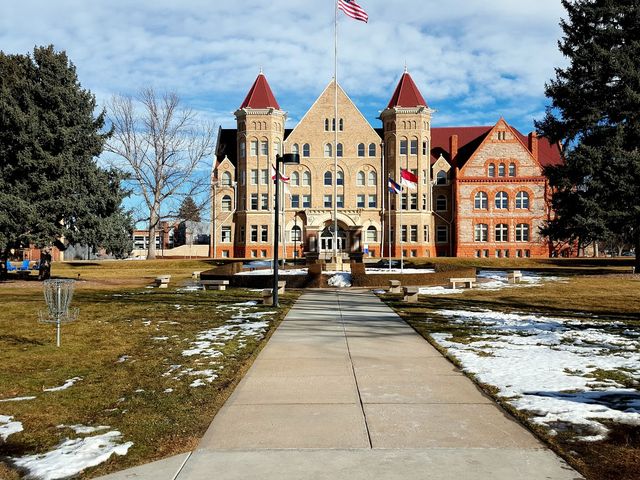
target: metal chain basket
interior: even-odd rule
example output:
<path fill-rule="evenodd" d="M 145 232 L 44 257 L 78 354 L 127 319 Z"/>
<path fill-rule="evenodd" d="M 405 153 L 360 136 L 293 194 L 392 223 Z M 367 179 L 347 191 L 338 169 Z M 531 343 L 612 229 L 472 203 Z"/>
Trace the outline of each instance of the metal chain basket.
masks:
<path fill-rule="evenodd" d="M 75 284 L 75 280 L 59 279 L 52 279 L 43 281 L 44 291 L 44 295 L 48 310 L 44 311 L 39 311 L 39 321 L 42 323 L 52 323 L 57 325 L 57 346 L 60 347 L 60 330 L 61 324 L 74 321 L 78 318 L 79 308 L 71 309 L 69 308 L 73 295 Z"/>

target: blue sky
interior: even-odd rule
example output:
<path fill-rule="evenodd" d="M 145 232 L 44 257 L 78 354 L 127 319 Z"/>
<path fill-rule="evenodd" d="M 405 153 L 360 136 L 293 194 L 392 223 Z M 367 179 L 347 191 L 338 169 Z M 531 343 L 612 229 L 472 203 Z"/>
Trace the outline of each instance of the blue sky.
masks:
<path fill-rule="evenodd" d="M 158 91 L 174 90 L 203 117 L 223 127 L 234 127 L 233 112 L 240 104 L 262 66 L 281 107 L 289 113 L 288 127 L 293 127 L 333 77 L 334 0 L 261 0 L 223 1 L 201 0 L 117 0 L 88 2 L 84 0 L 3 0 L 0 18 L 0 48 L 7 53 L 29 53 L 35 45 L 53 44 L 58 50 L 65 50 L 76 66 L 81 83 L 95 94 L 102 105 L 115 93 L 135 94 L 141 87 L 152 86 Z M 368 25 L 339 15 L 339 82 L 375 128 L 379 126 L 376 116 L 386 105 L 406 64 L 429 106 L 434 109 L 433 126 L 494 124 L 501 116 L 525 134 L 533 129 L 533 119 L 542 117 L 545 105 L 544 84 L 564 62 L 556 46 L 561 33 L 558 23 L 564 12 L 559 0 L 524 2 L 517 0 L 395 0 L 359 0 L 369 15 Z"/>

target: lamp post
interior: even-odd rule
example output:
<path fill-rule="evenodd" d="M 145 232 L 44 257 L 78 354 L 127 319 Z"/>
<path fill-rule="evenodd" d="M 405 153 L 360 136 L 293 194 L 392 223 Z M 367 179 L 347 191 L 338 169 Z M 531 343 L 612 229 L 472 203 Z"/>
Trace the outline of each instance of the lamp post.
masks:
<path fill-rule="evenodd" d="M 273 281 L 272 298 L 274 307 L 278 307 L 278 270 L 279 228 L 279 200 L 280 178 L 279 166 L 282 164 L 287 165 L 300 163 L 300 158 L 299 154 L 288 153 L 281 156 L 276 154 L 275 166 L 276 170 L 275 179 L 275 211 L 274 234 L 274 250 L 273 273 Z"/>

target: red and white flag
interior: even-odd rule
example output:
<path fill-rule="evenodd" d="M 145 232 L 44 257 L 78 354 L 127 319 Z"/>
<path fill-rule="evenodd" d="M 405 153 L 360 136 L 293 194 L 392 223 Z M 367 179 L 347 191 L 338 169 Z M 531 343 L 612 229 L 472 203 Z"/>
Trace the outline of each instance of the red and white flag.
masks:
<path fill-rule="evenodd" d="M 417 189 L 418 178 L 416 175 L 405 169 L 401 169 L 401 184 L 406 186 L 410 189 Z"/>
<path fill-rule="evenodd" d="M 359 21 L 368 22 L 368 14 L 353 0 L 337 0 L 338 9 L 343 11 L 346 15 L 354 19 Z"/>
<path fill-rule="evenodd" d="M 289 177 L 287 177 L 283 175 L 279 172 L 277 172 L 278 175 L 280 180 L 285 183 L 289 182 Z M 276 169 L 274 165 L 272 165 L 271 168 L 271 179 L 274 180 L 276 179 Z"/>

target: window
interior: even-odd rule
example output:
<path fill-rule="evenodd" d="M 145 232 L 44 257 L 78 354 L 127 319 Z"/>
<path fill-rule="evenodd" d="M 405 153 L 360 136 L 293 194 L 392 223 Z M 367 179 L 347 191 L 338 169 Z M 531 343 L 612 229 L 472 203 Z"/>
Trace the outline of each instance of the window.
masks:
<path fill-rule="evenodd" d="M 344 175 L 342 171 L 338 171 L 336 181 L 338 186 L 343 186 L 344 184 Z"/>
<path fill-rule="evenodd" d="M 263 249 L 264 250 L 261 250 L 260 254 L 262 258 L 266 258 L 267 256 L 267 251 Z"/>
<path fill-rule="evenodd" d="M 417 210 L 418 204 L 417 206 L 418 201 L 418 197 L 417 193 L 411 193 L 410 196 L 410 203 L 409 208 L 412 210 Z"/>
<path fill-rule="evenodd" d="M 226 243 L 230 243 L 231 241 L 231 227 L 229 226 L 222 226 L 221 229 L 221 242 Z"/>
<path fill-rule="evenodd" d="M 264 169 L 260 170 L 260 184 L 263 185 L 267 185 L 269 182 L 269 173 L 268 169 Z"/>
<path fill-rule="evenodd" d="M 422 194 L 422 209 L 425 210 L 427 209 L 427 194 Z"/>
<path fill-rule="evenodd" d="M 298 195 L 291 195 L 291 208 L 296 208 L 294 209 L 300 208 L 300 196 Z"/>
<path fill-rule="evenodd" d="M 376 186 L 377 184 L 377 175 L 375 171 L 370 171 L 368 175 L 368 185 L 371 186 Z"/>
<path fill-rule="evenodd" d="M 488 240 L 488 225 L 486 224 L 476 224 L 474 228 L 474 240 L 477 242 L 487 242 Z"/>
<path fill-rule="evenodd" d="M 252 140 L 250 143 L 250 154 L 253 156 L 257 156 L 258 148 L 258 141 L 256 140 Z"/>
<path fill-rule="evenodd" d="M 337 195 L 337 203 L 336 207 L 339 208 L 344 208 L 344 195 Z"/>
<path fill-rule="evenodd" d="M 475 194 L 474 201 L 474 208 L 477 209 L 487 209 L 488 207 L 488 197 L 486 193 L 484 192 L 478 192 Z"/>
<path fill-rule="evenodd" d="M 407 242 L 407 225 L 402 225 L 401 228 L 401 241 L 403 242 Z"/>
<path fill-rule="evenodd" d="M 297 154 L 299 154 L 299 146 L 296 142 L 292 147 L 292 153 Z"/>
<path fill-rule="evenodd" d="M 413 242 L 417 242 L 418 240 L 418 226 L 416 225 L 411 225 L 410 228 L 410 241 Z"/>
<path fill-rule="evenodd" d="M 363 171 L 359 171 L 356 176 L 356 185 L 359 186 L 364 186 L 365 184 L 365 174 Z"/>
<path fill-rule="evenodd" d="M 222 185 L 226 186 L 230 186 L 232 183 L 232 177 L 230 172 L 223 172 L 221 177 L 221 181 Z"/>
<path fill-rule="evenodd" d="M 327 186 L 331 186 L 332 184 L 332 174 L 330 171 L 326 171 L 324 175 L 324 185 Z"/>
<path fill-rule="evenodd" d="M 260 154 L 265 156 L 269 154 L 268 141 L 261 141 L 260 144 Z"/>
<path fill-rule="evenodd" d="M 418 151 L 418 140 L 416 139 L 412 139 L 410 143 L 410 154 L 413 155 L 417 155 Z"/>
<path fill-rule="evenodd" d="M 240 157 L 243 158 L 246 156 L 246 145 L 245 141 L 241 141 L 240 144 Z"/>
<path fill-rule="evenodd" d="M 306 142 L 303 146 L 303 157 L 309 157 L 310 155 L 310 145 L 307 143 Z"/>
<path fill-rule="evenodd" d="M 335 118 L 333 118 L 331 124 L 332 122 L 332 131 L 335 131 L 336 127 L 336 122 Z"/>
<path fill-rule="evenodd" d="M 437 172 L 436 177 L 436 184 L 439 185 L 446 185 L 447 183 L 447 174 L 448 173 L 443 170 L 441 170 Z"/>
<path fill-rule="evenodd" d="M 427 170 L 422 170 L 422 181 L 423 185 L 427 185 L 428 181 L 427 172 Z"/>
<path fill-rule="evenodd" d="M 304 195 L 302 196 L 303 204 L 303 208 L 310 208 L 311 206 L 311 195 Z"/>
<path fill-rule="evenodd" d="M 324 195 L 323 198 L 323 204 L 324 208 L 331 208 L 332 206 L 332 195 Z"/>
<path fill-rule="evenodd" d="M 498 242 L 504 242 L 508 241 L 508 225 L 504 224 L 497 224 L 495 228 L 495 241 Z"/>
<path fill-rule="evenodd" d="M 310 186 L 311 180 L 311 175 L 309 171 L 304 171 L 302 177 L 302 182 L 303 186 Z"/>
<path fill-rule="evenodd" d="M 377 230 L 375 226 L 369 226 L 366 231 L 365 234 L 365 241 L 368 242 L 377 242 Z"/>
<path fill-rule="evenodd" d="M 338 143 L 336 147 L 337 157 L 342 157 L 343 155 L 343 147 L 342 143 Z"/>
<path fill-rule="evenodd" d="M 281 153 L 281 143 L 277 138 L 274 143 L 274 155 L 280 155 Z"/>
<path fill-rule="evenodd" d="M 400 141 L 400 154 L 403 155 L 407 155 L 407 153 L 408 141 L 405 139 L 401 140 Z"/>
<path fill-rule="evenodd" d="M 448 242 L 448 226 L 444 225 L 438 225 L 436 228 L 436 243 L 444 243 Z"/>
<path fill-rule="evenodd" d="M 506 192 L 502 191 L 501 191 L 496 194 L 495 201 L 495 205 L 496 209 L 507 209 L 508 207 L 508 196 Z"/>
<path fill-rule="evenodd" d="M 401 199 L 401 209 L 403 210 L 407 210 L 408 198 L 408 194 L 406 193 L 402 193 L 401 191 L 400 195 Z"/>
<path fill-rule="evenodd" d="M 252 169 L 250 172 L 250 184 L 253 185 L 257 185 L 258 183 L 258 170 L 256 169 Z"/>
<path fill-rule="evenodd" d="M 425 157 L 428 153 L 428 145 L 427 141 L 423 141 L 422 148 L 422 153 Z"/>
<path fill-rule="evenodd" d="M 368 207 L 371 208 L 377 208 L 377 197 L 375 194 L 371 194 L 369 195 L 368 196 Z"/>
<path fill-rule="evenodd" d="M 363 194 L 358 194 L 356 197 L 356 202 L 357 208 L 364 208 L 365 206 L 365 195 Z"/>
<path fill-rule="evenodd" d="M 330 143 L 326 143 L 324 147 L 324 156 L 327 157 L 332 157 L 332 146 Z"/>
<path fill-rule="evenodd" d="M 359 143 L 357 149 L 357 153 L 358 157 L 364 157 L 365 155 L 365 147 L 364 143 Z"/>
<path fill-rule="evenodd" d="M 529 241 L 529 233 L 530 229 L 528 224 L 518 224 L 516 225 L 515 234 L 515 240 L 519 242 L 525 242 Z"/>
<path fill-rule="evenodd" d="M 325 118 L 324 123 L 324 129 L 325 131 L 329 131 L 329 119 L 327 118 Z"/>
<path fill-rule="evenodd" d="M 368 155 L 371 157 L 375 157 L 376 155 L 376 147 L 375 143 L 370 143 L 368 149 Z"/>
<path fill-rule="evenodd" d="M 269 210 L 269 197 L 268 193 L 262 193 L 261 196 L 261 210 Z"/>
<path fill-rule="evenodd" d="M 426 242 L 430 241 L 429 240 L 429 227 L 428 225 L 424 225 L 423 228 L 423 240 Z"/>
<path fill-rule="evenodd" d="M 258 240 L 258 226 L 256 225 L 251 225 L 251 242 L 257 242 Z"/>
<path fill-rule="evenodd" d="M 291 230 L 291 232 L 290 237 L 292 242 L 300 242 L 302 237 L 302 231 L 300 226 L 294 225 Z"/>
<path fill-rule="evenodd" d="M 528 209 L 529 207 L 529 195 L 527 192 L 521 191 L 516 194 L 515 203 L 515 207 L 521 209 Z"/>
<path fill-rule="evenodd" d="M 501 163 L 500 163 L 498 167 L 498 176 L 500 177 L 504 177 L 505 175 L 505 164 Z"/>
<path fill-rule="evenodd" d="M 242 226 L 240 228 L 240 242 L 245 242 L 245 228 L 246 227 Z"/>
<path fill-rule="evenodd" d="M 510 163 L 509 166 L 509 171 L 508 173 L 509 177 L 515 177 L 516 175 L 516 167 L 515 163 Z"/>
<path fill-rule="evenodd" d="M 231 197 L 228 195 L 224 195 L 222 199 L 221 205 L 222 211 L 226 212 L 231 211 L 231 203 L 232 205 Z"/>
<path fill-rule="evenodd" d="M 253 210 L 257 210 L 258 208 L 258 194 L 256 193 L 252 193 L 250 197 L 250 209 Z"/>
<path fill-rule="evenodd" d="M 268 240 L 268 225 L 261 225 L 261 242 L 267 242 Z"/>
<path fill-rule="evenodd" d="M 298 172 L 295 171 L 291 173 L 290 180 L 290 185 L 293 186 L 299 186 L 300 182 L 300 177 Z"/>
<path fill-rule="evenodd" d="M 488 176 L 490 177 L 494 177 L 496 176 L 495 165 L 496 164 L 490 163 L 488 167 Z"/>
<path fill-rule="evenodd" d="M 339 130 L 342 131 L 344 130 L 344 122 L 342 118 L 340 118 L 339 121 Z"/>
<path fill-rule="evenodd" d="M 447 200 L 446 196 L 442 195 L 438 195 L 436 199 L 436 211 L 446 211 L 447 209 Z"/>

